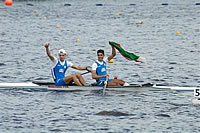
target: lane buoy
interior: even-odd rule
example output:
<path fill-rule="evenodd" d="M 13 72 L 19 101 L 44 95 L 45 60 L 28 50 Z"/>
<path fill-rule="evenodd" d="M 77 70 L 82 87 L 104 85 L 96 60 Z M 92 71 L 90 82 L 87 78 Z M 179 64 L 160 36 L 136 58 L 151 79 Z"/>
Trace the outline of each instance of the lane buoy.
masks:
<path fill-rule="evenodd" d="M 31 6 L 35 6 L 33 4 L 29 3 L 26 5 Z"/>
<path fill-rule="evenodd" d="M 112 58 L 110 61 L 109 59 L 109 63 L 113 63 L 114 62 Z"/>
<path fill-rule="evenodd" d="M 96 4 L 96 6 L 103 6 L 103 4 Z"/>
<path fill-rule="evenodd" d="M 163 3 L 160 5 L 168 5 L 168 3 Z"/>
<path fill-rule="evenodd" d="M 60 28 L 60 26 L 56 26 L 56 28 Z"/>
<path fill-rule="evenodd" d="M 140 21 L 139 20 L 138 24 L 142 24 L 144 22 Z"/>
<path fill-rule="evenodd" d="M 64 6 L 71 6 L 71 4 L 64 4 Z"/>
<path fill-rule="evenodd" d="M 80 42 L 80 39 L 77 39 L 76 42 Z"/>
<path fill-rule="evenodd" d="M 38 10 L 34 10 L 34 13 L 38 13 Z"/>
<path fill-rule="evenodd" d="M 181 34 L 179 33 L 181 32 L 176 32 L 177 35 Z"/>
<path fill-rule="evenodd" d="M 12 0 L 5 0 L 5 5 L 10 6 L 12 6 Z"/>
<path fill-rule="evenodd" d="M 116 13 L 116 16 L 119 16 L 119 13 Z"/>

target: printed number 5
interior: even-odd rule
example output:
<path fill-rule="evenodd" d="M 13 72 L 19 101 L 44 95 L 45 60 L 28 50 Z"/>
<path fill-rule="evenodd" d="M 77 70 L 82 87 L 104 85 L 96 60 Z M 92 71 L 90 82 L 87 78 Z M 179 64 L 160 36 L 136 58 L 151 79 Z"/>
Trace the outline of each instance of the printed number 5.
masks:
<path fill-rule="evenodd" d="M 196 97 L 200 96 L 200 89 L 195 89 L 195 95 L 194 93 L 195 97 Z"/>

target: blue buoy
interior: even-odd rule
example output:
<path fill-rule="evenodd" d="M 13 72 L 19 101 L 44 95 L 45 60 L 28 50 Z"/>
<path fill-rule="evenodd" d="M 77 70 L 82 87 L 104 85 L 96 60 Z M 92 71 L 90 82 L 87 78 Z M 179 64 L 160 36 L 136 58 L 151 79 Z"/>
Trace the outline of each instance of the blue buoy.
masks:
<path fill-rule="evenodd" d="M 64 4 L 64 6 L 71 6 L 71 4 Z"/>
<path fill-rule="evenodd" d="M 26 5 L 31 6 L 35 6 L 33 4 L 29 3 Z"/>
<path fill-rule="evenodd" d="M 200 3 L 196 3 L 196 5 L 200 5 Z"/>
<path fill-rule="evenodd" d="M 135 6 L 137 4 L 128 4 L 131 6 Z"/>
<path fill-rule="evenodd" d="M 168 3 L 163 3 L 160 5 L 168 5 Z"/>
<path fill-rule="evenodd" d="M 103 6 L 103 4 L 96 4 L 96 6 Z"/>

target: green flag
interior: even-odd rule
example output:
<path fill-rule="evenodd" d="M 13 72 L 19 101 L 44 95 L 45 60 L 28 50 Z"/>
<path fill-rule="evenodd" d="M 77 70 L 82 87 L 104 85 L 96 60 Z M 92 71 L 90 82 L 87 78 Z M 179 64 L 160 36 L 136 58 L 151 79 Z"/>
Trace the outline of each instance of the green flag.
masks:
<path fill-rule="evenodd" d="M 129 60 L 133 60 L 139 62 L 144 62 L 137 59 L 140 59 L 138 58 L 140 57 L 134 54 L 135 53 L 131 53 L 129 52 L 124 50 L 120 45 L 121 44 L 119 44 L 115 42 L 109 42 L 110 45 L 115 47 L 121 54 L 123 56 L 127 59 Z"/>

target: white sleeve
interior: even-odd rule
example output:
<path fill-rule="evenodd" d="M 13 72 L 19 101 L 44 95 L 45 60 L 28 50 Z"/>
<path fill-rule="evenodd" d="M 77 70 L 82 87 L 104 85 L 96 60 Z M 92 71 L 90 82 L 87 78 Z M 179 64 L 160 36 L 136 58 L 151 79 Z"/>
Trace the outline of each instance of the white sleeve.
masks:
<path fill-rule="evenodd" d="M 97 63 L 93 63 L 92 68 L 92 70 L 96 70 L 97 68 Z"/>
<path fill-rule="evenodd" d="M 67 65 L 68 67 L 72 67 L 73 63 L 69 61 L 67 61 Z"/>
<path fill-rule="evenodd" d="M 54 56 L 54 60 L 50 60 L 52 61 L 52 66 L 53 68 L 57 65 L 58 61 L 59 60 L 55 57 Z"/>

